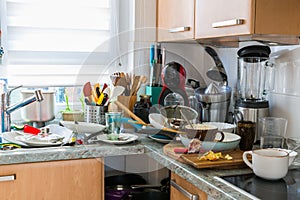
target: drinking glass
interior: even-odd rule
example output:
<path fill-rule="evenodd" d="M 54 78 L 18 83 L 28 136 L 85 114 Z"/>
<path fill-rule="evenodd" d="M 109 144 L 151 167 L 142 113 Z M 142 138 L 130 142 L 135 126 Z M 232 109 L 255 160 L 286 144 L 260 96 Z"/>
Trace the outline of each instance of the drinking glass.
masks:
<path fill-rule="evenodd" d="M 283 148 L 285 135 L 286 135 L 287 123 L 287 119 L 283 118 L 275 117 L 264 117 L 259 119 L 259 128 L 258 130 L 261 136 L 260 141 L 260 148 Z"/>
<path fill-rule="evenodd" d="M 105 113 L 106 125 L 108 133 L 109 134 L 119 134 L 121 130 L 121 122 L 122 112 L 107 112 L 109 113 Z"/>

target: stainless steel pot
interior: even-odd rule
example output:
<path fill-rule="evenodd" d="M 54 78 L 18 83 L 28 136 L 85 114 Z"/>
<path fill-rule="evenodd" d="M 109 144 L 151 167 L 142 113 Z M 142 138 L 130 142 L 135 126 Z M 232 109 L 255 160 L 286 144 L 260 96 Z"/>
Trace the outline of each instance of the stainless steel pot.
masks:
<path fill-rule="evenodd" d="M 195 90 L 195 95 L 198 101 L 201 106 L 201 112 L 200 121 L 203 122 L 226 122 L 227 120 L 231 96 L 231 88 L 227 86 L 223 86 L 223 87 L 218 88 L 218 91 L 214 93 L 206 93 L 206 89 L 204 88 L 199 88 Z"/>
<path fill-rule="evenodd" d="M 42 91 L 43 97 L 44 95 L 44 100 L 41 102 L 35 102 L 21 109 L 21 116 L 23 120 L 31 122 L 45 122 L 53 120 L 55 117 L 54 111 L 55 109 L 55 91 Z M 26 99 L 34 94 L 34 90 L 22 90 L 21 93 L 22 99 Z"/>

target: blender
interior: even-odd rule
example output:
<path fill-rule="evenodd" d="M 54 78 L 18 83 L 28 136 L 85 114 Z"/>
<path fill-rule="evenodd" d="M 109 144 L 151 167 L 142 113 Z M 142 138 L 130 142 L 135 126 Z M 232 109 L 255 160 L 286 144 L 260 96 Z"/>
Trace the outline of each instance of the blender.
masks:
<path fill-rule="evenodd" d="M 243 121 L 251 121 L 256 123 L 255 143 L 260 137 L 258 131 L 258 118 L 265 117 L 269 116 L 269 103 L 267 99 L 267 95 L 273 84 L 273 65 L 269 59 L 269 55 L 271 51 L 268 46 L 258 45 L 252 45 L 241 48 L 237 53 L 238 55 L 237 89 L 238 94 L 236 102 L 236 112 L 242 115 Z"/>

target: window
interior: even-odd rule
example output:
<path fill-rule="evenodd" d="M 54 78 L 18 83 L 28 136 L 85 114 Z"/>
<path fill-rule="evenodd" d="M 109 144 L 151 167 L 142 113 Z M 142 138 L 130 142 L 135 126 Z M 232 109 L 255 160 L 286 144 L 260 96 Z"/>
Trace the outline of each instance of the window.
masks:
<path fill-rule="evenodd" d="M 106 70 L 114 59 L 118 44 L 117 34 L 118 26 L 118 11 L 117 0 L 20 0 L 1 0 L 1 18 L 2 40 L 5 52 L 4 57 L 4 62 L 7 72 L 8 84 L 11 86 L 22 85 L 30 87 L 55 86 L 77 86 L 82 85 L 87 81 L 97 80 L 103 78 L 109 79 Z"/>

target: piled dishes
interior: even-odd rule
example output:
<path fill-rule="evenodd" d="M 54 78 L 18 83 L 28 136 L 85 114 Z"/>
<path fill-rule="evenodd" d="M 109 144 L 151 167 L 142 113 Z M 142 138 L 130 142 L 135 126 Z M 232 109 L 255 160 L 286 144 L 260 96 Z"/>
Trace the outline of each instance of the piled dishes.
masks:
<path fill-rule="evenodd" d="M 2 137 L 5 141 L 14 143 L 24 147 L 43 147 L 58 146 L 63 144 L 63 141 L 64 137 L 60 135 L 54 134 L 48 135 L 50 136 L 37 135 L 29 134 L 19 131 L 12 131 L 10 132 L 4 132 L 2 135 Z"/>
<path fill-rule="evenodd" d="M 61 124 L 65 127 L 73 131 L 75 131 L 80 134 L 88 133 L 89 134 L 100 132 L 103 130 L 104 130 L 105 126 L 100 124 L 84 122 L 79 122 L 75 123 L 74 121 L 60 121 Z"/>

